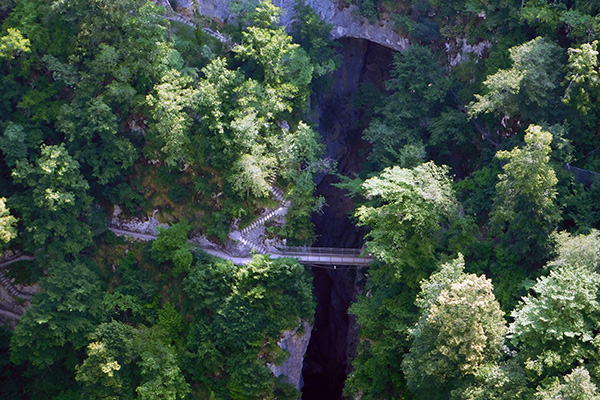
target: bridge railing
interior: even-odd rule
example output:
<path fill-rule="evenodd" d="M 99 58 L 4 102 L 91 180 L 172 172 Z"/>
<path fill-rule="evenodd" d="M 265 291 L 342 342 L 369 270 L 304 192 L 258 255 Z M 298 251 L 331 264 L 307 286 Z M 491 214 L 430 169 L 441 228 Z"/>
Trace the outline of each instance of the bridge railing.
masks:
<path fill-rule="evenodd" d="M 291 255 L 289 256 L 298 255 L 340 255 L 359 256 L 363 253 L 361 249 L 349 248 L 340 248 L 318 247 L 301 247 L 287 246 L 278 249 L 282 255 Z"/>

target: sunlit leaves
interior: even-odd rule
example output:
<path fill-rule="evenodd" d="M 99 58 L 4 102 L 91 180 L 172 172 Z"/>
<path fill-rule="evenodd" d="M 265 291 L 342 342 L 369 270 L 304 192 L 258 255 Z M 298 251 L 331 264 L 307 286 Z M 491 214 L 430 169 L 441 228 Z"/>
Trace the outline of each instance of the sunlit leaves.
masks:
<path fill-rule="evenodd" d="M 191 78 L 182 75 L 179 71 L 172 69 L 165 73 L 160 82 L 154 89 L 155 93 L 148 95 L 147 100 L 151 108 L 151 114 L 155 122 L 154 127 L 161 142 L 161 150 L 165 156 L 164 160 L 167 165 L 173 166 L 184 159 L 186 146 L 190 143 L 189 130 L 192 120 L 185 110 L 194 104 L 197 91 L 191 87 Z"/>
<path fill-rule="evenodd" d="M 422 283 L 422 289 L 417 301 L 421 314 L 419 321 L 411 332 L 412 342 L 410 353 L 406 356 L 403 366 L 410 387 L 417 393 L 432 398 L 442 395 L 447 395 L 449 388 L 468 377 L 476 375 L 481 368 L 499 359 L 506 329 L 503 314 L 494 296 L 491 282 L 482 276 L 470 275 L 463 273 L 464 261 L 460 255 L 459 258 L 442 266 L 441 270 Z"/>
<path fill-rule="evenodd" d="M 17 233 L 16 227 L 17 219 L 10 214 L 10 210 L 6 206 L 6 200 L 3 196 L 0 199 L 0 250 L 9 242 L 16 237 Z"/>
<path fill-rule="evenodd" d="M 357 216 L 360 224 L 370 226 L 371 230 L 368 235 L 371 240 L 366 244 L 369 251 L 385 262 L 396 262 L 402 259 L 403 251 L 416 244 L 411 242 L 417 241 L 423 242 L 423 246 L 430 251 L 434 250 L 424 243 L 432 241 L 434 232 L 440 229 L 440 225 L 458 211 L 457 204 L 450 183 L 447 166 L 436 166 L 434 162 L 428 162 L 411 169 L 395 167 L 386 169 L 378 176 L 365 181 L 363 187 L 368 197 L 381 199 L 383 203 L 379 206 L 361 206 L 357 211 Z"/>
<path fill-rule="evenodd" d="M 30 43 L 29 39 L 23 37 L 23 36 L 19 30 L 15 28 L 8 28 L 6 34 L 0 37 L 0 60 L 10 60 L 21 53 L 26 53 L 30 51 Z"/>
<path fill-rule="evenodd" d="M 556 94 L 559 84 L 561 65 L 556 63 L 560 60 L 561 48 L 541 36 L 528 42 L 510 49 L 510 55 L 513 65 L 510 69 L 502 69 L 494 74 L 487 77 L 483 84 L 487 90 L 484 95 L 475 95 L 476 100 L 469 105 L 469 112 L 471 116 L 490 113 L 500 117 L 520 117 L 527 120 L 546 115 L 548 107 L 556 103 L 558 98 Z"/>
<path fill-rule="evenodd" d="M 559 211 L 555 201 L 557 193 L 555 187 L 558 181 L 553 168 L 549 163 L 551 148 L 552 134 L 538 126 L 532 125 L 527 130 L 525 137 L 525 145 L 521 148 L 516 147 L 510 151 L 499 151 L 496 156 L 502 160 L 507 160 L 496 186 L 496 195 L 490 219 L 490 223 L 493 230 L 498 233 L 504 233 L 504 239 L 511 248 L 512 255 L 516 257 L 528 257 L 532 263 L 542 261 L 547 254 L 550 242 L 549 235 L 554 230 L 559 218 Z"/>

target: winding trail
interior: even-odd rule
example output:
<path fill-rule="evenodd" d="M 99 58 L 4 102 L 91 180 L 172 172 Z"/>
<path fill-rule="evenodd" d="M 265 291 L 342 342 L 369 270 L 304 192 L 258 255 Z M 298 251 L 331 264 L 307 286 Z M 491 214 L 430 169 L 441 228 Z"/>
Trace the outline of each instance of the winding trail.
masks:
<path fill-rule="evenodd" d="M 18 289 L 13 285 L 11 280 L 6 276 L 2 270 L 7 266 L 19 261 L 29 261 L 34 260 L 34 256 L 24 255 L 20 255 L 14 258 L 0 262 L 0 284 L 2 284 L 10 295 L 13 297 L 22 299 L 26 300 L 30 300 L 32 296 L 31 294 L 23 292 Z"/>
<path fill-rule="evenodd" d="M 259 217 L 248 226 L 240 231 L 234 231 L 229 235 L 232 240 L 239 242 L 249 249 L 249 254 L 253 251 L 262 254 L 269 255 L 273 258 L 287 257 L 296 258 L 301 263 L 323 268 L 338 269 L 338 265 L 356 268 L 365 268 L 374 259 L 369 255 L 361 256 L 362 251 L 357 249 L 316 248 L 306 247 L 301 248 L 293 247 L 270 248 L 250 237 L 249 233 L 262 227 L 269 221 L 280 216 L 285 216 L 290 205 L 290 201 L 285 199 L 285 193 L 275 186 L 275 176 L 269 178 L 271 196 L 278 201 L 279 207 L 272 209 L 268 209 Z M 13 298 L 17 299 L 28 300 L 32 299 L 32 294 L 24 292 L 15 287 L 2 270 L 9 265 L 21 261 L 31 261 L 35 258 L 30 255 L 21 254 L 8 260 L 0 261 L 0 283 Z M 236 264 L 248 264 L 252 259 L 251 255 L 243 256 L 238 256 L 231 254 L 204 238 L 197 237 L 189 240 L 208 254 L 222 259 L 229 260 Z M 122 236 L 141 241 L 151 241 L 157 238 L 156 234 L 134 231 L 115 226 L 109 226 L 109 230 L 118 236 Z M 12 319 L 19 319 L 21 315 L 5 308 L 0 308 L 0 316 Z"/>

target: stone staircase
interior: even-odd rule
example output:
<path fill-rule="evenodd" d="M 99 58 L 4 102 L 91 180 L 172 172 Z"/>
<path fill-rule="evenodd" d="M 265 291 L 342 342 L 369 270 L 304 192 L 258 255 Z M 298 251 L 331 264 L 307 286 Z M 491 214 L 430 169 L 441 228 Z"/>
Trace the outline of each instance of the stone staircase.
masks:
<path fill-rule="evenodd" d="M 0 269 L 0 284 L 2 284 L 10 295 L 16 298 L 18 298 L 26 300 L 30 300 L 32 296 L 32 295 L 25 293 L 24 293 L 19 290 L 14 286 L 13 286 L 11 281 Z"/>
<path fill-rule="evenodd" d="M 287 211 L 288 202 L 286 201 L 284 192 L 275 186 L 276 176 L 273 175 L 267 179 L 270 186 L 269 190 L 272 197 L 279 202 L 279 207 L 275 209 L 269 210 L 262 215 L 248 226 L 240 231 L 239 235 L 235 235 L 231 238 L 234 238 L 240 242 L 245 246 L 250 248 L 254 251 L 261 254 L 272 254 L 274 250 L 269 250 L 265 245 L 254 240 L 248 237 L 248 233 L 265 225 L 269 221 L 278 216 L 284 215 Z"/>

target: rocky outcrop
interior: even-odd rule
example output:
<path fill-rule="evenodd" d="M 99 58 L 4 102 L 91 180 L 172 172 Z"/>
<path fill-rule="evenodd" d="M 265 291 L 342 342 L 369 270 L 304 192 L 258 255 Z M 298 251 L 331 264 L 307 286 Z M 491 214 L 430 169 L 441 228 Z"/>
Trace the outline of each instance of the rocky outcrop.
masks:
<path fill-rule="evenodd" d="M 378 21 L 373 25 L 365 18 L 360 16 L 355 5 L 347 5 L 344 1 L 334 0 L 306 0 L 305 3 L 314 9 L 324 21 L 332 25 L 332 37 L 336 39 L 348 37 L 352 38 L 365 39 L 400 52 L 409 46 L 408 39 L 400 36 L 393 28 L 393 23 L 388 20 Z M 233 0 L 170 0 L 170 4 L 176 4 L 176 11 L 185 15 L 192 15 L 196 11 L 201 15 L 216 19 L 225 22 L 231 22 L 232 16 L 229 7 Z M 293 11 L 295 0 L 273 0 L 273 4 L 283 9 L 282 24 L 289 27 L 293 21 L 294 15 Z"/>
<path fill-rule="evenodd" d="M 304 384 L 302 376 L 302 372 L 305 354 L 311 337 L 312 326 L 306 321 L 302 320 L 300 325 L 296 328 L 282 333 L 278 342 L 278 346 L 289 354 L 285 362 L 279 365 L 271 364 L 268 365 L 275 376 L 284 376 L 286 381 L 291 384 L 299 390 L 301 390 Z"/>

